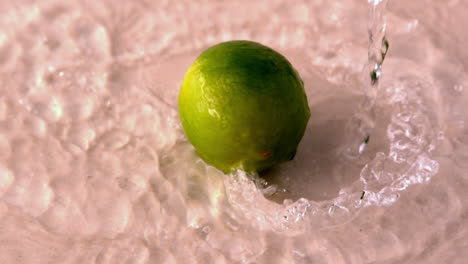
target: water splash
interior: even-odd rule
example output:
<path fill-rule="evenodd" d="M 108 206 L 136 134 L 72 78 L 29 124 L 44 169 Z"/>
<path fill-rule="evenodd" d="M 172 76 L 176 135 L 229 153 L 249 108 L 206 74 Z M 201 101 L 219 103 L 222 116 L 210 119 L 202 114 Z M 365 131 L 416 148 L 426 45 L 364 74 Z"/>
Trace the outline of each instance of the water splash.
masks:
<path fill-rule="evenodd" d="M 264 197 L 277 191 L 278 186 L 270 186 L 256 175 L 248 175 L 242 172 L 225 177 L 226 193 L 230 203 L 248 223 L 261 230 L 271 230 L 293 236 L 308 231 L 317 230 L 342 224 L 353 218 L 362 208 L 370 206 L 390 206 L 400 198 L 400 192 L 412 185 L 428 182 L 439 170 L 439 163 L 431 158 L 430 152 L 435 147 L 433 142 L 436 137 L 436 129 L 431 120 L 430 110 L 425 106 L 429 104 L 422 94 L 431 88 L 429 83 L 414 80 L 405 72 L 397 72 L 393 82 L 383 92 L 382 96 L 390 99 L 386 103 L 392 110 L 386 133 L 389 145 L 388 153 L 377 152 L 364 164 L 358 180 L 340 190 L 338 196 L 330 200 L 316 201 L 301 198 L 296 201 L 284 200 L 282 205 L 273 203 Z M 344 144 L 348 147 L 345 154 L 348 158 L 357 159 L 372 139 L 371 135 L 375 125 L 376 115 L 376 101 L 380 88 L 379 83 L 382 73 L 382 67 L 390 44 L 385 36 L 386 27 L 384 13 L 388 0 L 370 0 L 368 63 L 368 83 L 366 87 L 365 96 L 350 124 L 354 124 Z"/>

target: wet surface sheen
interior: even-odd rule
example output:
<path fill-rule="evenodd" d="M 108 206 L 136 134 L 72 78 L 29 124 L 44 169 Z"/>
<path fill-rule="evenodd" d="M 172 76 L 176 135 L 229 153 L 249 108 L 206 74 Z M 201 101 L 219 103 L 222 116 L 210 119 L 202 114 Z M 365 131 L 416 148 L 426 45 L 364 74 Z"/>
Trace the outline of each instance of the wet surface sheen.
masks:
<path fill-rule="evenodd" d="M 345 153 L 351 131 L 349 123 L 368 90 L 368 2 L 364 1 L 297 1 L 294 5 L 284 1 L 67 1 L 23 1 L 0 2 L 0 263 L 382 263 L 440 263 L 465 264 L 467 259 L 468 121 L 467 117 L 468 61 L 466 25 L 468 6 L 464 1 L 390 1 L 385 14 L 390 48 L 385 60 L 375 103 L 375 116 L 368 146 L 358 159 L 349 158 Z M 254 182 L 243 174 L 225 175 L 203 163 L 196 155 L 183 134 L 177 112 L 177 96 L 184 72 L 203 49 L 230 39 L 247 39 L 260 42 L 279 51 L 289 59 L 304 80 L 311 111 L 311 118 L 295 159 L 269 170 Z"/>

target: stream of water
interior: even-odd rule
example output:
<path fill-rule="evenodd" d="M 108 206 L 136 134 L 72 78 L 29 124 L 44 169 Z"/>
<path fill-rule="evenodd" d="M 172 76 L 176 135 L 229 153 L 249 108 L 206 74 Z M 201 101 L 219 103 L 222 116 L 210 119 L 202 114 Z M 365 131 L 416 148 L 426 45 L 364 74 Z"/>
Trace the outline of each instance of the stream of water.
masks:
<path fill-rule="evenodd" d="M 344 1 L 298 0 L 293 3 L 278 0 L 192 1 L 90 1 L 0 1 L 0 263 L 281 263 L 330 264 L 395 263 L 422 264 L 439 263 L 464 264 L 468 258 L 468 207 L 466 203 L 468 186 L 468 121 L 467 117 L 468 53 L 465 47 L 468 37 L 464 27 L 468 6 L 465 1 Z M 226 175 L 204 163 L 186 140 L 178 118 L 177 97 L 184 73 L 200 52 L 212 45 L 232 39 L 248 39 L 267 45 L 284 54 L 298 71 L 304 81 L 312 116 L 294 160 L 279 165 L 261 175 Z"/>

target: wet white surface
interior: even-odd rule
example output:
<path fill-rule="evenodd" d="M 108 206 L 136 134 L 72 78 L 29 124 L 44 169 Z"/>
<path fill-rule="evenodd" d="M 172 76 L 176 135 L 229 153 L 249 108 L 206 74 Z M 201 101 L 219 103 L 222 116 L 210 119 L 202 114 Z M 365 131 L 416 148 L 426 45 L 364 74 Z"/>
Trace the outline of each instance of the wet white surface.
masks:
<path fill-rule="evenodd" d="M 349 133 L 347 125 L 368 88 L 367 55 L 368 5 L 367 1 L 251 1 L 24 1 L 0 1 L 0 263 L 384 263 L 466 263 L 468 259 L 468 177 L 468 67 L 467 34 L 465 28 L 468 4 L 462 1 L 390 1 L 387 11 L 387 37 L 390 44 L 376 101 L 375 124 L 368 146 L 359 160 L 349 160 L 343 153 Z M 284 54 L 303 76 L 312 114 L 308 128 L 294 161 L 282 164 L 262 175 L 266 180 L 255 185 L 243 175 L 225 175 L 201 162 L 183 135 L 177 113 L 177 95 L 185 70 L 202 50 L 221 41 L 233 39 L 249 39 L 268 45 Z"/>

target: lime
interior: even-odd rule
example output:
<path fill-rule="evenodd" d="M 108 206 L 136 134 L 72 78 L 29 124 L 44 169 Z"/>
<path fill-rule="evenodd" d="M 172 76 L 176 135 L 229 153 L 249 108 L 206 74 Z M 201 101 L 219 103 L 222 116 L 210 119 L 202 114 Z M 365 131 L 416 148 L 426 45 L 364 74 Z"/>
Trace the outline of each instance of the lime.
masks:
<path fill-rule="evenodd" d="M 255 42 L 247 41 L 229 41 L 210 47 L 201 54 L 189 68 L 184 78 L 178 101 L 180 118 L 186 135 L 200 157 L 208 163 L 226 173 L 232 172 L 239 169 L 248 172 L 258 172 L 284 161 L 291 160 L 304 133 L 310 114 L 307 99 L 300 76 L 284 56 L 270 48 Z"/>

